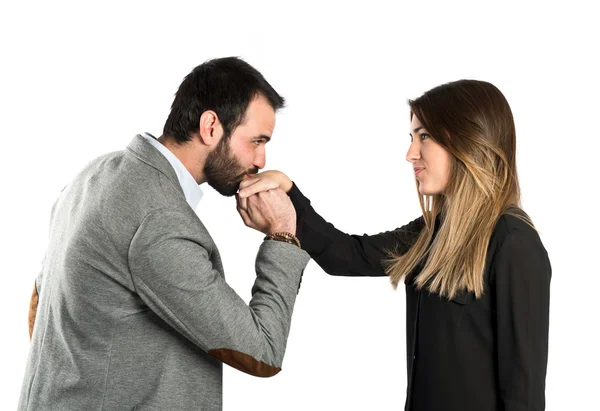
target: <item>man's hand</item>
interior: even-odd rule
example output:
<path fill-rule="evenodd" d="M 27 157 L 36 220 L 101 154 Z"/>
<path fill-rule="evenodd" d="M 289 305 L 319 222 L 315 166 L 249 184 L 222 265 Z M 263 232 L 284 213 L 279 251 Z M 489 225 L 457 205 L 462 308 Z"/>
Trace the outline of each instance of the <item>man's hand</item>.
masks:
<path fill-rule="evenodd" d="M 253 175 L 253 176 L 242 181 L 239 186 L 239 198 L 246 198 L 262 191 L 271 190 L 277 188 L 281 188 L 285 193 L 289 192 L 292 187 L 292 182 L 286 174 L 276 170 L 271 170 Z"/>
<path fill-rule="evenodd" d="M 296 213 L 291 201 L 285 192 L 280 188 L 276 188 L 265 191 L 261 191 L 244 199 L 236 193 L 237 209 L 246 226 L 253 228 L 266 234 L 278 232 L 288 232 L 295 235 L 296 231 Z"/>

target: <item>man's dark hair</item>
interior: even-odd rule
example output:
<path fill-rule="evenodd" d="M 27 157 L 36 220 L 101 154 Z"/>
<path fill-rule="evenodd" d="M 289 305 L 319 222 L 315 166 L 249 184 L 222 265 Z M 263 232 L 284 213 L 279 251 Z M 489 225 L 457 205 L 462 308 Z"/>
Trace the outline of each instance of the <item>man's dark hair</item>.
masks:
<path fill-rule="evenodd" d="M 207 61 L 193 69 L 184 79 L 176 94 L 163 130 L 163 135 L 175 138 L 177 142 L 183 143 L 191 139 L 191 134 L 198 131 L 200 117 L 202 113 L 208 110 L 215 111 L 224 129 L 224 139 L 229 137 L 235 128 L 242 123 L 249 104 L 254 98 L 260 95 L 265 97 L 275 111 L 279 110 L 285 105 L 285 101 L 265 79 L 261 73 L 244 61 L 236 57 L 227 57 Z"/>

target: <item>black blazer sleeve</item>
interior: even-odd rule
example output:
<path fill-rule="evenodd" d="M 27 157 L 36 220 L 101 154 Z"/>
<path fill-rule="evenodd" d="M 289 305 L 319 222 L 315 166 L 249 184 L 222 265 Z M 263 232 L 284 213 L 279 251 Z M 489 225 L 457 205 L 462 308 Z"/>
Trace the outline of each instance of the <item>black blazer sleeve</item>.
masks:
<path fill-rule="evenodd" d="M 424 218 L 420 217 L 403 227 L 374 235 L 349 235 L 337 229 L 318 215 L 312 207 L 309 199 L 304 196 L 294 183 L 288 194 L 295 208 L 297 215 L 297 234 L 302 246 L 327 274 L 342 276 L 386 276 L 382 259 L 388 258 L 387 251 L 392 251 L 398 254 L 404 254 L 416 240 L 421 229 L 424 225 Z"/>
<path fill-rule="evenodd" d="M 495 296 L 495 303 L 497 335 L 497 354 L 499 395 L 503 410 L 511 411 L 526 410 L 545 410 L 545 381 L 548 350 L 549 310 L 551 267 L 547 254 L 536 232 L 528 230 L 511 229 L 493 259 L 490 274 L 491 285 Z"/>

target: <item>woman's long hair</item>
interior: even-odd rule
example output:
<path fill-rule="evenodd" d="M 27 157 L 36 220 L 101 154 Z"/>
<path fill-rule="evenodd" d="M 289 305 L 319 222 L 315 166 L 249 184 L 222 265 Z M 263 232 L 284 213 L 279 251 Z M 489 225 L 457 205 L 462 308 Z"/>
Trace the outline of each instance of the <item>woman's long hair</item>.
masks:
<path fill-rule="evenodd" d="M 534 227 L 527 215 L 520 210 L 520 190 L 516 166 L 516 135 L 512 112 L 503 94 L 491 83 L 473 80 L 461 80 L 433 88 L 414 101 L 410 99 L 411 117 L 415 114 L 431 137 L 452 155 L 449 183 L 443 193 L 430 196 L 419 195 L 425 225 L 413 246 L 404 255 L 392 255 L 386 270 L 394 287 L 423 261 L 424 266 L 414 279 L 417 288 L 423 288 L 451 299 L 462 290 L 473 292 L 478 299 L 484 291 L 483 276 L 489 240 L 499 217 L 503 214 L 512 214 Z M 437 216 L 442 221 L 434 238 L 434 229 Z"/>

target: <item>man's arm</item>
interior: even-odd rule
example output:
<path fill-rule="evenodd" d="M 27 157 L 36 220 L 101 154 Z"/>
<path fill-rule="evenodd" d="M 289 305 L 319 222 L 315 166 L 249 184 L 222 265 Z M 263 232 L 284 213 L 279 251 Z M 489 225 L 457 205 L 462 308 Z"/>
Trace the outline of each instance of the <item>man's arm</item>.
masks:
<path fill-rule="evenodd" d="M 199 224 L 191 224 L 189 216 L 180 211 L 163 209 L 156 211 L 147 216 L 133 238 L 129 252 L 129 261 L 133 282 L 138 294 L 151 309 L 178 332 L 212 356 L 242 371 L 256 376 L 269 377 L 278 373 L 282 363 L 290 327 L 291 317 L 302 273 L 310 258 L 308 254 L 294 245 L 272 240 L 263 241 L 256 259 L 256 278 L 252 291 L 252 298 L 248 306 L 225 281 L 223 274 L 213 267 L 211 255 L 217 251 L 206 247 L 207 241 L 198 230 Z"/>
<path fill-rule="evenodd" d="M 44 267 L 45 261 L 45 256 L 41 265 L 42 266 L 34 282 L 34 285 L 30 301 L 30 304 L 28 316 L 29 330 L 30 340 L 32 339 L 33 331 L 36 319 L 39 302 L 39 298 L 43 282 Z"/>
<path fill-rule="evenodd" d="M 39 300 L 39 296 L 37 290 L 36 282 L 34 280 L 34 285 L 30 303 L 28 319 L 29 325 L 29 335 L 31 340 L 32 335 L 36 317 Z"/>

